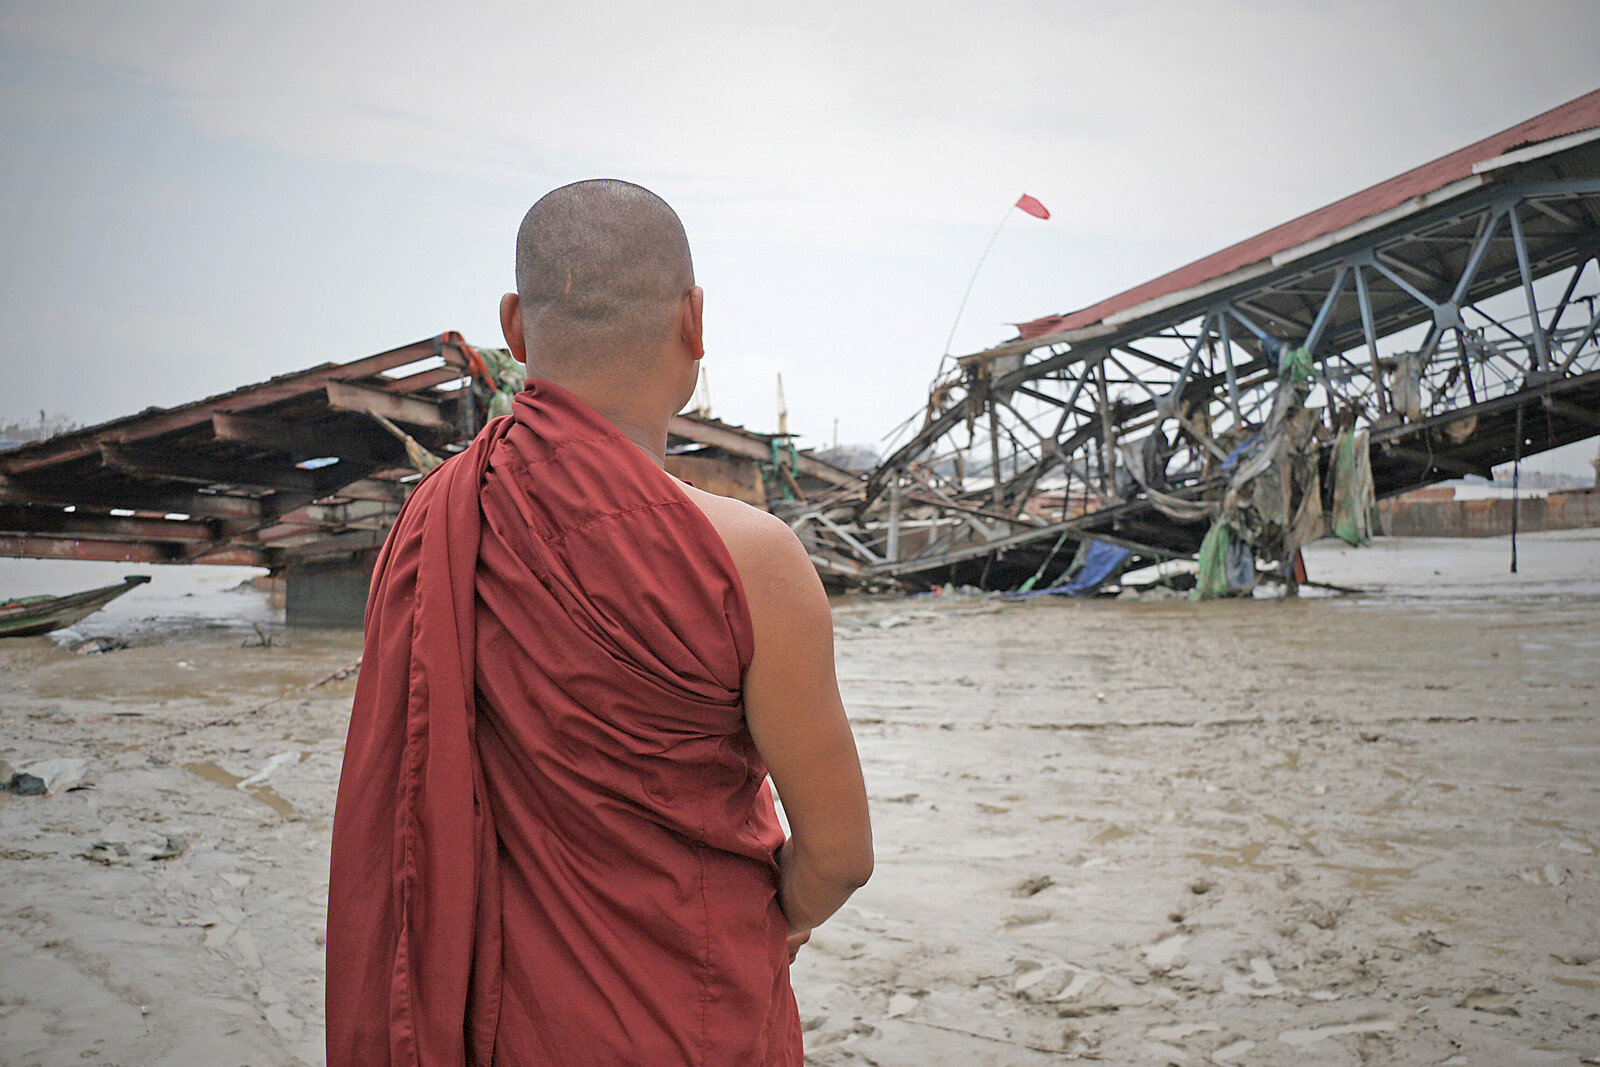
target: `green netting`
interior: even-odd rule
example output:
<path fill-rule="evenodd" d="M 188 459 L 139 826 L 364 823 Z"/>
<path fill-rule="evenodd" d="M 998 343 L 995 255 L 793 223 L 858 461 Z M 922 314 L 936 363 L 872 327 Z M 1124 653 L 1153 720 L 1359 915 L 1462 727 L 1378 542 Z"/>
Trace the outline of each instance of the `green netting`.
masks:
<path fill-rule="evenodd" d="M 488 419 L 510 414 L 514 398 L 524 387 L 526 376 L 525 368 L 512 357 L 508 349 L 480 348 L 476 350 L 482 358 L 494 383 L 493 395 L 489 395 L 485 383 L 474 381 L 474 390 L 481 397 L 485 398 Z"/>
<path fill-rule="evenodd" d="M 1219 520 L 1213 524 L 1204 539 L 1197 555 L 1198 569 L 1196 585 L 1191 594 L 1191 599 L 1200 600 L 1226 596 L 1229 591 L 1227 568 L 1227 559 L 1231 545 L 1231 534 L 1226 524 Z"/>
<path fill-rule="evenodd" d="M 1047 556 L 1036 572 L 1022 583 L 1015 592 L 1022 593 L 1031 591 L 1066 540 L 1068 535 L 1067 531 L 1063 531 Z M 1065 573 L 1058 579 L 1057 584 L 1069 578 L 1077 569 L 1081 569 L 1090 541 L 1085 540 L 1080 543 L 1076 556 Z"/>
<path fill-rule="evenodd" d="M 1375 495 L 1370 462 L 1368 431 L 1345 429 L 1336 442 L 1331 462 L 1334 482 L 1332 526 L 1334 534 L 1352 546 L 1363 546 L 1370 543 L 1371 531 L 1370 521 Z"/>
<path fill-rule="evenodd" d="M 1309 351 L 1304 347 L 1294 347 L 1284 352 L 1279 369 L 1280 379 L 1299 384 L 1310 382 L 1313 372 L 1313 362 Z"/>

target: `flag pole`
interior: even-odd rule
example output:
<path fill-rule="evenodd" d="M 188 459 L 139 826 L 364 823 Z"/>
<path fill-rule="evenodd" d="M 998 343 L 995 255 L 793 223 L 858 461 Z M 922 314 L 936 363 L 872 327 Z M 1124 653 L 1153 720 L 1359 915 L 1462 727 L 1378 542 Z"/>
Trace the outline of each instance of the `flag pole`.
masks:
<path fill-rule="evenodd" d="M 977 263 L 961 300 L 944 349 L 945 358 L 950 357 L 950 347 L 979 272 L 990 251 L 993 247 L 1016 205 L 1012 203 L 1006 210 Z"/>

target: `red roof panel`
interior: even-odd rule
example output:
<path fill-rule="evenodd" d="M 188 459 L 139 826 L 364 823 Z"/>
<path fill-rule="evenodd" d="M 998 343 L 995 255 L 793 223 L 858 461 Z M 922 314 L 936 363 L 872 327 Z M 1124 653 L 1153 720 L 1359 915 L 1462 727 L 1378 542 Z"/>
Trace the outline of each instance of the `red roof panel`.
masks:
<path fill-rule="evenodd" d="M 1590 129 L 1600 127 L 1600 90 L 1596 90 L 1494 135 L 1304 215 L 1081 310 L 1017 324 L 1022 339 L 1029 340 L 1091 325 L 1119 312 L 1213 280 L 1340 229 L 1471 176 L 1474 165 L 1527 145 Z"/>

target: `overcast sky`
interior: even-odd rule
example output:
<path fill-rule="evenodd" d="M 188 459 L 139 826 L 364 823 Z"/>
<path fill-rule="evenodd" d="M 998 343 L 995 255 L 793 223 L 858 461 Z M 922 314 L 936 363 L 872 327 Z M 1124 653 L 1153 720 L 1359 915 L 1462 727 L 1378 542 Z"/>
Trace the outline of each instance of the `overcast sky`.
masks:
<path fill-rule="evenodd" d="M 1500 2 L 941 3 L 669 4 L 176 2 L 88 3 L 0 2 L 0 356 L 0 420 L 58 411 L 84 423 L 189 400 L 328 360 L 344 361 L 455 328 L 476 344 L 501 344 L 495 305 L 512 280 L 514 233 L 523 211 L 550 187 L 590 176 L 622 177 L 652 187 L 683 215 L 707 298 L 709 383 L 716 415 L 761 429 L 774 427 L 774 376 L 783 373 L 792 424 L 811 443 L 872 442 L 921 405 L 973 265 L 1008 206 L 1027 191 L 1055 213 L 1048 223 L 1014 212 L 979 278 L 952 348 L 970 352 L 1014 335 L 1007 323 L 1075 309 L 1600 86 L 1600 5 L 1591 0 Z"/>

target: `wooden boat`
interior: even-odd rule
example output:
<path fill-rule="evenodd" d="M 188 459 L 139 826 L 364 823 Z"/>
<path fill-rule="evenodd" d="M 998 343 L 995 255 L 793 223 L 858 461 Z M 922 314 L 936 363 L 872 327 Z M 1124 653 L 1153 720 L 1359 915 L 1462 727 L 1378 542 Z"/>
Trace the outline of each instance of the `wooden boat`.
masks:
<path fill-rule="evenodd" d="M 150 582 L 149 575 L 133 575 L 116 584 L 64 596 L 36 595 L 0 601 L 0 638 L 41 635 L 70 625 L 97 611 L 113 600 L 139 585 Z"/>

